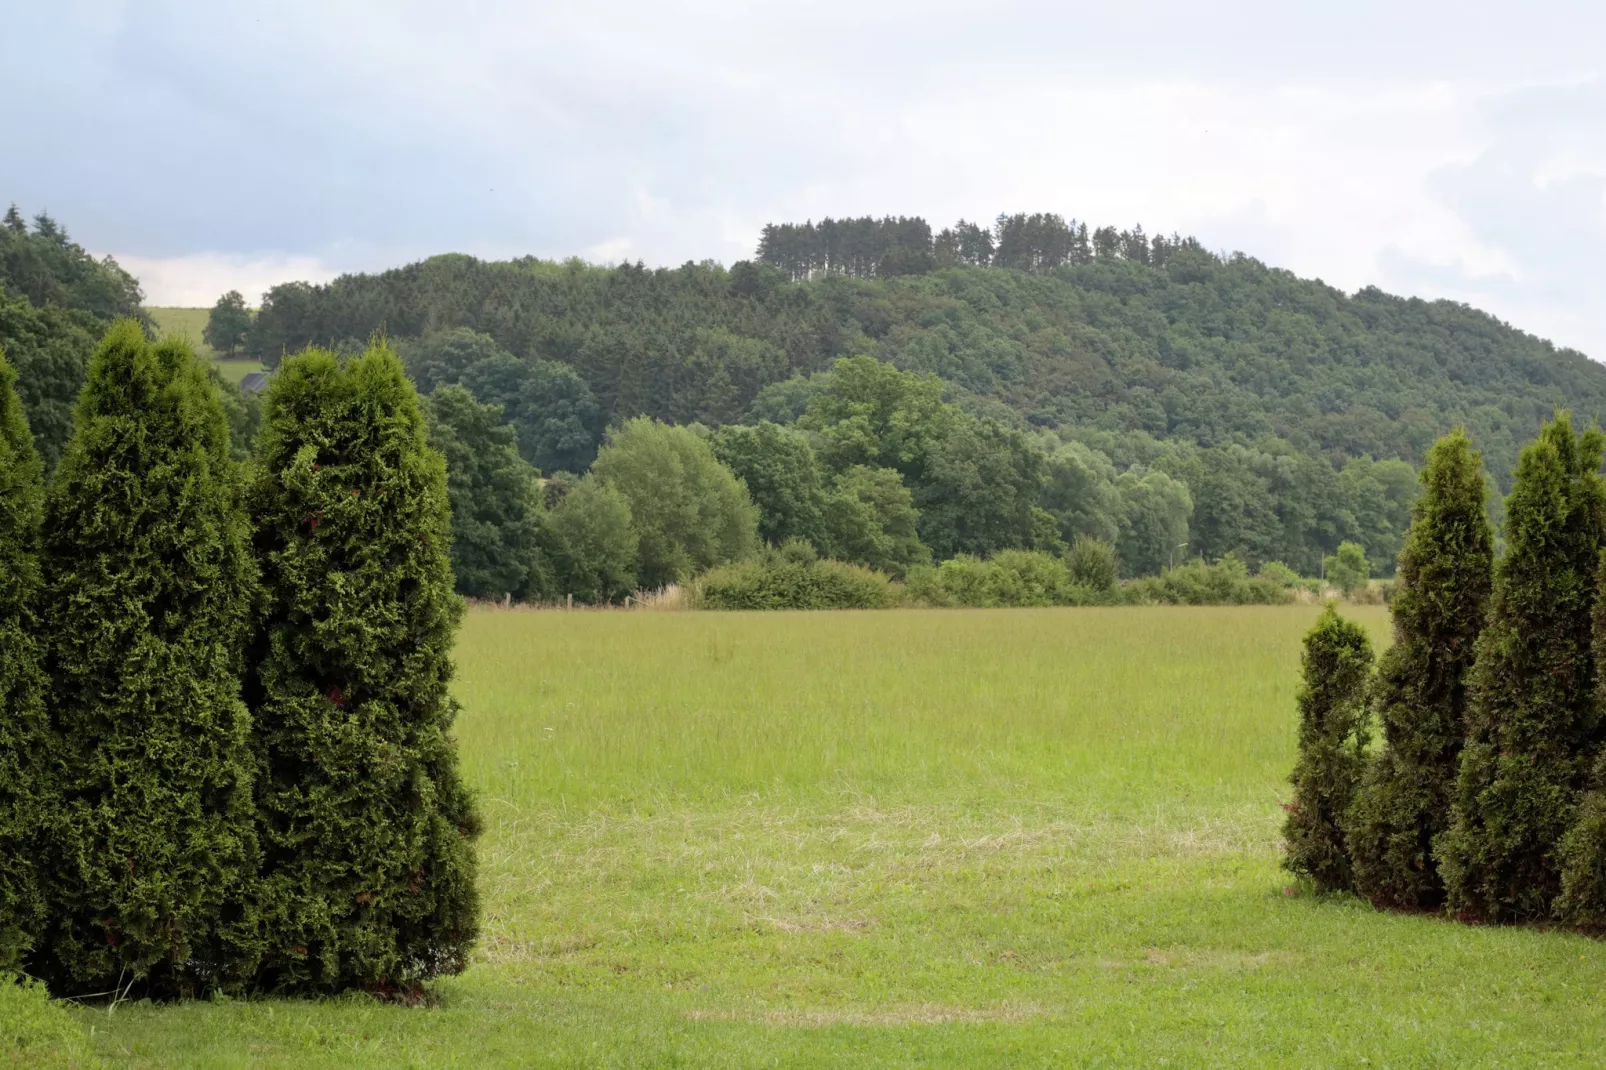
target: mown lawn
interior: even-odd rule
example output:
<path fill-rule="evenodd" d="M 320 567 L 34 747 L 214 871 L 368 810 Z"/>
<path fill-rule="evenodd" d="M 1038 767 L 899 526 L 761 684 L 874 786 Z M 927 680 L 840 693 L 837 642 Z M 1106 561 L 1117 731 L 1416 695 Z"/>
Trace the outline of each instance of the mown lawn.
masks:
<path fill-rule="evenodd" d="M 482 847 L 486 932 L 474 967 L 437 986 L 433 1004 L 409 1009 L 361 999 L 74 1008 L 90 1048 L 110 1062 L 150 1066 L 391 1066 L 1372 1065 L 1596 1065 L 1606 1034 L 1606 946 L 1568 934 L 1462 926 L 1297 895 L 1277 868 L 1279 809 L 1292 756 L 1299 639 L 1315 607 L 775 614 L 473 612 L 460 647 L 461 744 L 489 826 Z M 1356 609 L 1381 641 L 1387 625 L 1382 609 Z"/>

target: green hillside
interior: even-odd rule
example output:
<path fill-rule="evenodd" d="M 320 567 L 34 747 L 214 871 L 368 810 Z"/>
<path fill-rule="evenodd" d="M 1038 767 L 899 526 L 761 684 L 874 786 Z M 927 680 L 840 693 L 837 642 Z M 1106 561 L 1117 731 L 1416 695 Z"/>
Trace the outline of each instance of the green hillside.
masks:
<path fill-rule="evenodd" d="M 160 335 L 177 335 L 187 339 L 199 355 L 207 359 L 214 359 L 216 353 L 202 340 L 209 313 L 206 308 L 148 307 L 147 311 L 154 326 Z"/>
<path fill-rule="evenodd" d="M 582 376 L 609 423 L 642 413 L 673 422 L 731 423 L 753 415 L 781 416 L 807 389 L 772 385 L 824 370 L 839 356 L 866 355 L 943 377 L 960 404 L 1015 426 L 1096 438 L 1121 461 L 1141 460 L 1145 441 L 1170 440 L 1206 447 L 1278 440 L 1336 463 L 1362 455 L 1418 462 L 1434 437 L 1464 423 L 1485 452 L 1491 472 L 1503 482 L 1520 446 L 1557 407 L 1568 407 L 1585 422 L 1606 416 L 1606 368 L 1463 305 L 1391 296 L 1373 288 L 1351 295 L 1243 256 L 1219 257 L 1179 239 L 1145 263 L 1117 242 L 1108 253 L 1032 269 L 916 262 L 914 273 L 859 276 L 827 269 L 793 282 L 797 267 L 742 261 L 729 269 L 708 263 L 656 270 L 523 260 L 494 263 L 445 255 L 379 274 L 345 276 L 327 285 L 285 284 L 268 293 L 246 349 L 269 362 L 308 343 L 356 344 L 379 330 L 401 340 L 460 325 L 482 331 L 521 361 L 565 364 Z"/>

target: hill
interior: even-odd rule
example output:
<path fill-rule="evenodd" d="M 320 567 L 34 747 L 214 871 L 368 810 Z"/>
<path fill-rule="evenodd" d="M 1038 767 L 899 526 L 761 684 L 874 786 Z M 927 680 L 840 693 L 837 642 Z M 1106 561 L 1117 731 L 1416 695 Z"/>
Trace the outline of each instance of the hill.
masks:
<path fill-rule="evenodd" d="M 1276 439 L 1339 464 L 1361 455 L 1417 462 L 1433 438 L 1459 424 L 1472 431 L 1497 482 L 1504 483 L 1520 445 L 1556 407 L 1569 408 L 1585 422 L 1606 416 L 1606 368 L 1463 305 L 1397 297 L 1370 288 L 1351 295 L 1240 255 L 1217 257 L 1185 238 L 1150 242 L 1101 229 L 1079 257 L 1074 240 L 1060 256 L 1019 251 L 1002 220 L 985 255 L 943 257 L 945 230 L 922 258 L 918 227 L 912 245 L 810 262 L 766 233 L 765 258 L 724 268 L 711 262 L 661 270 L 521 260 L 490 262 L 449 254 L 378 274 L 346 275 L 326 285 L 285 284 L 268 293 L 247 349 L 268 363 L 306 344 L 357 342 L 380 330 L 405 340 L 451 327 L 473 327 L 522 360 L 564 363 L 580 374 L 610 422 L 643 413 L 674 422 L 727 423 L 743 419 L 768 386 L 823 370 L 838 356 L 866 355 L 943 377 L 962 406 L 1022 428 L 1132 443 L 1152 439 L 1211 447 Z"/>

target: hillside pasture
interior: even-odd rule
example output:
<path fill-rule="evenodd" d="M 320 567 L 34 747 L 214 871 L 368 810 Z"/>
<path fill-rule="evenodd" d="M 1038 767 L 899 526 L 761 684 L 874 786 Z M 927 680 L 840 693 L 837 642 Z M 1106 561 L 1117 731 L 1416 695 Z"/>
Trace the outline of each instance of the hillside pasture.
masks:
<path fill-rule="evenodd" d="M 1606 946 L 1565 932 L 1470 927 L 1304 895 L 1278 868 L 1279 823 L 1292 760 L 1299 645 L 1317 606 L 738 614 L 473 610 L 458 647 L 461 750 L 488 824 L 480 849 L 486 929 L 473 967 L 412 1007 L 353 997 L 330 1001 L 240 1000 L 167 1005 L 101 1003 L 71 1010 L 97 1054 L 134 1065 L 394 1066 L 1373 1065 L 1593 1065 L 1606 1035 Z M 1384 643 L 1388 618 L 1380 606 L 1347 609 Z"/>

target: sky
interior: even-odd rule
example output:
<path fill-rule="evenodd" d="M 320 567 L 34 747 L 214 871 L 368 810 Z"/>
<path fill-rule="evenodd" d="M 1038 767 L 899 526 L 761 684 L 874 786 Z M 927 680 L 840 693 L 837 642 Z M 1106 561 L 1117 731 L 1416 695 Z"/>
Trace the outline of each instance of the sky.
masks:
<path fill-rule="evenodd" d="M 1183 234 L 1352 291 L 1364 286 L 1469 303 L 1531 332 L 1606 360 L 1606 58 L 1606 5 L 1594 0 L 1352 0 L 1344 4 L 1251 0 L 1092 3 L 1025 0 L 824 0 L 788 4 L 701 0 L 598 0 L 563 4 L 510 0 L 285 0 L 247 5 L 221 0 L 54 0 L 9 11 L 0 60 L 0 200 L 56 216 L 86 248 L 113 256 L 142 279 L 149 304 L 207 305 L 233 288 L 253 302 L 273 283 L 390 267 L 442 252 L 675 264 L 750 257 L 764 222 L 872 214 L 924 215 L 934 225 L 1042 210 L 1090 222 Z"/>

